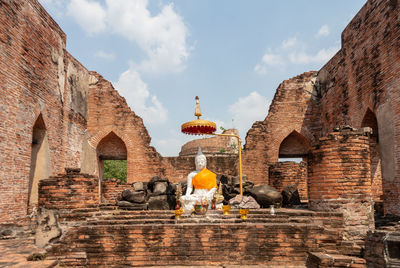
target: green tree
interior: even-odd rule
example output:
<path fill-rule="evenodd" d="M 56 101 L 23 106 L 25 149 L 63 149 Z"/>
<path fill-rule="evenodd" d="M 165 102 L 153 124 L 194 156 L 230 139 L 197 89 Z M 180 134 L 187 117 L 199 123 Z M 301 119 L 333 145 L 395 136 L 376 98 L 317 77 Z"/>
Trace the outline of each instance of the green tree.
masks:
<path fill-rule="evenodd" d="M 113 178 L 118 179 L 123 182 L 126 182 L 127 176 L 127 161 L 125 160 L 104 160 L 104 172 L 103 177 L 109 179 Z"/>

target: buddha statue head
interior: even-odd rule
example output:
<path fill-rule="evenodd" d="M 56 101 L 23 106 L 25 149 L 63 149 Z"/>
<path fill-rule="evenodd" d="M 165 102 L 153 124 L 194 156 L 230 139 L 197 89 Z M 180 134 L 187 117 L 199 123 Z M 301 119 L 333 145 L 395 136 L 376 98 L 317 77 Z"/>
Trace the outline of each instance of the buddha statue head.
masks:
<path fill-rule="evenodd" d="M 203 170 L 205 167 L 206 169 L 207 161 L 205 155 L 202 153 L 200 145 L 198 151 L 198 152 L 195 158 L 195 163 L 197 172 L 198 171 Z"/>

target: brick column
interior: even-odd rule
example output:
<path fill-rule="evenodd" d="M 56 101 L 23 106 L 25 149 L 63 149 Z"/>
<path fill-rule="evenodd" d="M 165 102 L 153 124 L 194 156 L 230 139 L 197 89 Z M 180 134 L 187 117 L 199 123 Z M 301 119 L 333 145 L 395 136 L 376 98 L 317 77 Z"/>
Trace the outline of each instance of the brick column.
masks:
<path fill-rule="evenodd" d="M 363 241 L 368 230 L 374 229 L 373 204 L 371 189 L 370 154 L 368 137 L 361 132 L 346 128 L 331 133 L 326 137 L 320 138 L 319 144 L 313 147 L 312 154 L 309 158 L 308 169 L 309 170 L 308 179 L 309 207 L 313 210 L 343 212 L 345 228 L 342 238 L 360 249 L 363 247 Z"/>

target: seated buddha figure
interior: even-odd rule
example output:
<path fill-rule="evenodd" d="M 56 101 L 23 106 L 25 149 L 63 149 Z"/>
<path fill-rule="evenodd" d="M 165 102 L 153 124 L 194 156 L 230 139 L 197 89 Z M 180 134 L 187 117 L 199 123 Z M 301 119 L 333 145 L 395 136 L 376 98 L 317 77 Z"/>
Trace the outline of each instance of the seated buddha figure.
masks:
<path fill-rule="evenodd" d="M 215 192 L 217 189 L 216 174 L 208 170 L 206 166 L 207 161 L 205 155 L 201 152 L 201 148 L 199 146 L 199 150 L 195 158 L 195 162 L 196 170 L 190 173 L 187 178 L 187 188 L 186 193 L 181 199 L 183 211 L 187 213 L 192 211 L 196 203 L 201 204 L 206 201 L 210 206 Z M 192 192 L 194 186 L 194 192 Z"/>

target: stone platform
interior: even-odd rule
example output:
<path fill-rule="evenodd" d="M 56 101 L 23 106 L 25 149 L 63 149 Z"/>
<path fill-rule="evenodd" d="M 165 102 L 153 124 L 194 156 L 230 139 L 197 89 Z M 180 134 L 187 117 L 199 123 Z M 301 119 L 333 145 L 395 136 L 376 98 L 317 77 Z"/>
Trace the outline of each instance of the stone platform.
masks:
<path fill-rule="evenodd" d="M 339 213 L 317 212 L 307 210 L 277 209 L 275 215 L 271 215 L 268 209 L 251 210 L 247 220 L 241 220 L 238 210 L 233 210 L 229 216 L 225 216 L 219 211 L 210 211 L 204 216 L 183 217 L 179 222 L 174 219 L 173 211 L 124 211 L 112 206 L 94 208 L 59 211 L 59 223 L 69 230 L 48 251 L 48 258 L 58 260 L 60 265 L 89 267 L 162 266 L 244 266 L 265 265 L 265 267 L 306 267 L 309 252 L 340 255 L 350 247 L 340 239 L 343 228 L 343 216 Z"/>

